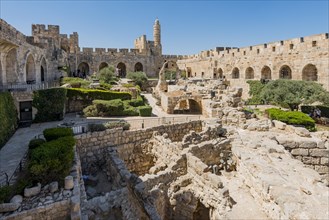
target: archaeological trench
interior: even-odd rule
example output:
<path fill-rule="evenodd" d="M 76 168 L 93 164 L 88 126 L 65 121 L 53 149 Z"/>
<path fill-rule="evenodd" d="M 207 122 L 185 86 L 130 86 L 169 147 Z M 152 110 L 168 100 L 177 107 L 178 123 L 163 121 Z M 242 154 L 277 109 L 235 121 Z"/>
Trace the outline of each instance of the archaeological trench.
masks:
<path fill-rule="evenodd" d="M 92 132 L 76 135 L 75 160 L 69 178 L 65 180 L 65 187 L 60 189 L 55 185 L 39 186 L 39 193 L 24 197 L 19 208 L 15 206 L 14 201 L 1 209 L 17 210 L 0 214 L 0 219 L 176 219 L 327 219 L 329 214 L 328 167 L 329 132 L 308 132 L 305 128 L 291 126 L 281 122 L 255 118 L 245 114 L 242 110 L 241 103 L 242 90 L 237 88 L 228 88 L 222 83 L 211 81 L 206 86 L 196 83 L 188 84 L 188 89 L 184 84 L 173 86 L 161 84 L 161 78 L 155 90 L 155 96 L 161 97 L 161 104 L 168 111 L 178 107 L 172 103 L 174 98 L 178 100 L 188 98 L 197 100 L 201 96 L 198 102 L 202 102 L 202 113 L 209 116 L 207 120 L 199 120 L 136 130 L 111 129 L 99 132 Z M 216 88 L 218 92 L 212 98 L 207 88 Z M 181 91 L 181 96 L 172 95 L 172 91 Z M 194 91 L 199 91 L 198 95 L 194 97 Z"/>

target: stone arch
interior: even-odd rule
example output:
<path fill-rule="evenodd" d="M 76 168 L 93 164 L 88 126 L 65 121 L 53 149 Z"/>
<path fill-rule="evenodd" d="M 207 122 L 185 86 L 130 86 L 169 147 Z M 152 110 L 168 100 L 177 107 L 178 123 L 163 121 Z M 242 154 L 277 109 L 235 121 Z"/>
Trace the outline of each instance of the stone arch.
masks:
<path fill-rule="evenodd" d="M 202 114 L 202 106 L 200 103 L 193 99 L 184 98 L 184 99 L 179 99 L 174 109 L 174 114 L 184 114 L 188 113 L 193 114 Z"/>
<path fill-rule="evenodd" d="M 121 63 L 118 63 L 117 67 L 118 71 L 117 69 L 119 77 L 124 78 L 126 75 L 126 65 L 124 63 L 120 62 Z"/>
<path fill-rule="evenodd" d="M 235 67 L 232 72 L 232 79 L 239 79 L 240 78 L 239 69 L 236 67 Z"/>
<path fill-rule="evenodd" d="M 287 65 L 283 65 L 280 69 L 279 74 L 279 78 L 282 79 L 292 79 L 292 73 L 291 68 Z"/>
<path fill-rule="evenodd" d="M 213 70 L 213 79 L 217 79 L 218 77 L 217 69 L 215 67 Z"/>
<path fill-rule="evenodd" d="M 89 67 L 88 63 L 84 62 L 81 62 L 78 66 L 78 76 L 81 77 L 85 77 L 83 76 L 89 75 Z M 80 76 L 79 75 L 80 73 Z"/>
<path fill-rule="evenodd" d="M 254 79 L 254 69 L 252 67 L 248 67 L 245 72 L 245 79 Z"/>
<path fill-rule="evenodd" d="M 104 68 L 107 67 L 109 67 L 108 63 L 104 62 L 102 62 L 101 64 L 100 62 L 99 69 L 98 67 L 99 71 Z"/>
<path fill-rule="evenodd" d="M 138 62 L 137 62 L 134 67 L 134 72 L 143 72 L 143 67 L 142 63 Z"/>
<path fill-rule="evenodd" d="M 192 68 L 191 67 L 187 67 L 186 69 L 187 75 L 188 78 L 193 77 L 192 72 Z"/>
<path fill-rule="evenodd" d="M 25 71 L 26 79 L 27 84 L 31 84 L 35 83 L 36 79 L 36 73 L 35 62 L 33 57 L 32 54 L 28 54 L 26 61 L 25 67 Z"/>
<path fill-rule="evenodd" d="M 40 78 L 41 82 L 43 82 L 47 80 L 47 64 L 45 58 L 43 57 L 41 61 L 40 70 Z"/>
<path fill-rule="evenodd" d="M 317 69 L 315 65 L 311 64 L 308 64 L 303 68 L 302 73 L 302 80 L 311 81 L 317 81 L 318 79 Z"/>
<path fill-rule="evenodd" d="M 261 71 L 261 79 L 271 79 L 271 71 L 270 67 L 266 66 L 264 66 Z"/>
<path fill-rule="evenodd" d="M 12 48 L 8 53 L 6 57 L 6 71 L 5 69 L 6 75 L 7 83 L 15 83 L 19 81 L 17 63 L 17 52 L 16 48 Z"/>
<path fill-rule="evenodd" d="M 219 78 L 223 78 L 223 72 L 222 68 L 219 68 L 217 72 L 218 72 L 218 76 Z"/>

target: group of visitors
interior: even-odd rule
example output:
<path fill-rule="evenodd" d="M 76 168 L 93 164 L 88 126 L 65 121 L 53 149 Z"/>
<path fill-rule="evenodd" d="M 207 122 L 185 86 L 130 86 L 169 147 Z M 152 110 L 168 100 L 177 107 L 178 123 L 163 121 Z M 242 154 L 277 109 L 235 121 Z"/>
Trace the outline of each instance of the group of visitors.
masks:
<path fill-rule="evenodd" d="M 320 109 L 316 107 L 317 108 L 313 108 L 309 114 L 310 117 L 317 118 L 321 118 L 321 110 Z"/>
<path fill-rule="evenodd" d="M 79 68 L 77 71 L 77 73 L 75 72 L 73 72 L 73 77 L 77 77 L 85 79 L 86 77 L 86 73 L 85 72 L 81 72 Z"/>

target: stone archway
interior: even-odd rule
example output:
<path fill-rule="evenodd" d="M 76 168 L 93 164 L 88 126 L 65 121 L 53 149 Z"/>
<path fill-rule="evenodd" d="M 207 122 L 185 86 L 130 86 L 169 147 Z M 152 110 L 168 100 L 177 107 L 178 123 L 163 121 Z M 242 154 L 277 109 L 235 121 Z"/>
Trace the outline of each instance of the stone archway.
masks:
<path fill-rule="evenodd" d="M 232 72 L 232 79 L 239 79 L 240 75 L 239 73 L 239 69 L 236 67 L 235 67 Z"/>
<path fill-rule="evenodd" d="M 179 100 L 174 108 L 174 114 L 202 114 L 202 107 L 196 100 L 192 99 L 183 99 Z"/>
<path fill-rule="evenodd" d="M 89 75 L 89 67 L 88 63 L 84 62 L 81 62 L 78 66 L 78 77 L 83 77 L 83 78 L 88 75 Z"/>
<path fill-rule="evenodd" d="M 143 67 L 142 63 L 138 62 L 137 62 L 134 67 L 134 72 L 143 72 Z"/>
<path fill-rule="evenodd" d="M 27 56 L 25 68 L 26 79 L 26 83 L 29 84 L 34 84 L 36 81 L 36 71 L 34 59 L 32 55 L 30 54 Z"/>
<path fill-rule="evenodd" d="M 245 79 L 254 79 L 254 71 L 252 67 L 248 67 L 245 72 Z"/>
<path fill-rule="evenodd" d="M 308 64 L 303 68 L 302 73 L 302 80 L 311 81 L 317 81 L 318 79 L 318 75 L 316 66 L 312 64 Z"/>
<path fill-rule="evenodd" d="M 218 72 L 218 77 L 222 79 L 223 77 L 223 72 L 222 68 L 219 68 L 217 72 Z"/>
<path fill-rule="evenodd" d="M 194 76 L 192 76 L 192 71 L 191 67 L 187 67 L 186 69 L 187 73 L 187 77 L 189 78 Z"/>
<path fill-rule="evenodd" d="M 19 79 L 17 68 L 17 50 L 14 48 L 9 51 L 6 57 L 6 71 L 5 69 L 6 75 L 7 83 L 16 83 L 20 80 Z"/>
<path fill-rule="evenodd" d="M 99 71 L 104 68 L 109 66 L 108 63 L 104 62 L 102 62 L 99 66 Z"/>
<path fill-rule="evenodd" d="M 217 79 L 218 77 L 217 69 L 215 67 L 213 70 L 213 79 Z"/>
<path fill-rule="evenodd" d="M 41 64 L 40 68 L 41 68 L 40 72 L 41 76 L 40 79 L 41 77 L 41 82 L 42 82 L 46 81 L 47 77 L 47 66 L 45 58 L 42 58 Z"/>
<path fill-rule="evenodd" d="M 264 66 L 261 71 L 261 79 L 271 79 L 271 71 L 270 67 L 266 66 Z"/>
<path fill-rule="evenodd" d="M 126 75 L 126 65 L 124 63 L 120 62 L 117 66 L 119 77 L 124 78 Z"/>
<path fill-rule="evenodd" d="M 292 72 L 290 67 L 286 65 L 283 65 L 280 69 L 279 74 L 279 78 L 282 79 L 292 79 Z"/>

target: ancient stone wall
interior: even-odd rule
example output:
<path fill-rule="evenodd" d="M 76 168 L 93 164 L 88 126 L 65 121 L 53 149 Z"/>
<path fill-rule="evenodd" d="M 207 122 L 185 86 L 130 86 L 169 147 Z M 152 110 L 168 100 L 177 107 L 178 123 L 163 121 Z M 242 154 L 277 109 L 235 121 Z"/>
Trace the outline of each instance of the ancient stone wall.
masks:
<path fill-rule="evenodd" d="M 328 68 L 329 62 L 328 33 L 287 40 L 240 48 L 203 51 L 198 54 L 185 57 L 177 62 L 179 68 L 186 71 L 188 77 L 217 78 L 221 78 L 225 76 L 230 82 L 231 86 L 238 86 L 244 88 L 244 93 L 247 94 L 248 88 L 247 80 L 273 79 L 288 78 L 295 80 L 311 80 L 321 83 L 326 90 L 329 90 L 329 75 Z"/>
<path fill-rule="evenodd" d="M 170 138 L 174 141 L 178 141 L 182 140 L 183 136 L 189 132 L 190 130 L 201 131 L 202 127 L 201 121 L 194 121 L 185 123 L 169 125 L 164 125 L 156 127 L 139 130 L 129 131 L 125 131 L 121 128 L 108 130 L 99 132 L 94 132 L 75 136 L 77 143 L 76 143 L 78 152 L 81 158 L 83 170 L 91 170 L 95 163 L 105 163 L 104 156 L 108 147 L 116 147 L 119 155 L 124 160 L 127 165 L 128 170 L 132 170 L 137 173 L 142 172 L 149 168 L 150 157 L 142 154 L 142 150 L 140 149 L 140 145 L 152 137 L 154 131 L 161 133 L 159 134 L 167 133 Z"/>

